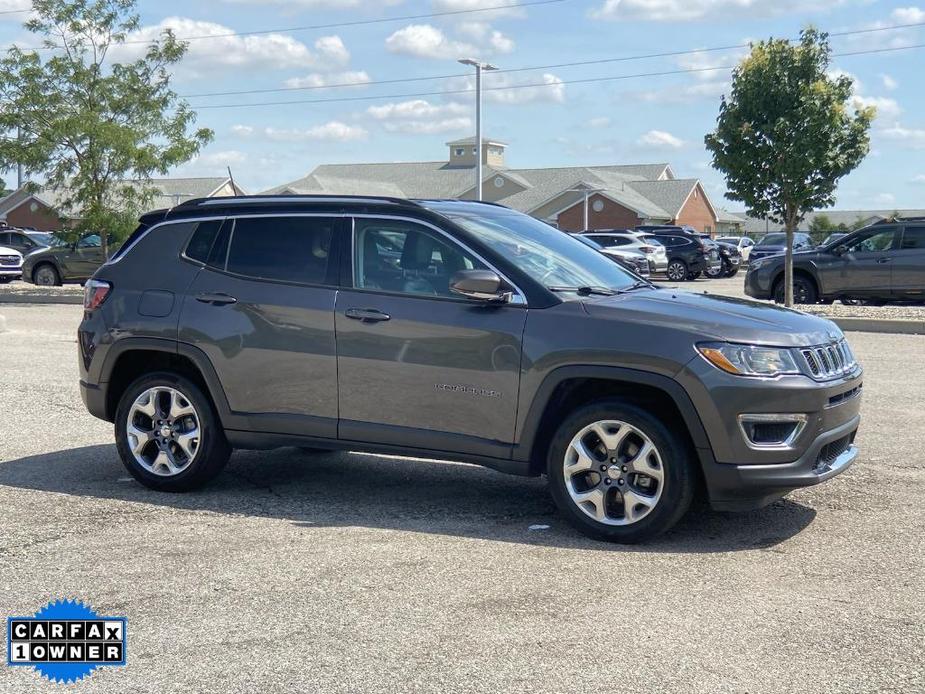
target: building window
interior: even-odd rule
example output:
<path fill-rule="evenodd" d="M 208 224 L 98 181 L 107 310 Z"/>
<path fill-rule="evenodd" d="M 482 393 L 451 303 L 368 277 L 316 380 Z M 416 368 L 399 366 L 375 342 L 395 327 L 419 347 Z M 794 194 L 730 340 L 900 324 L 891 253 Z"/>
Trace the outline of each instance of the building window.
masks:
<path fill-rule="evenodd" d="M 593 201 L 592 206 L 592 210 L 599 213 L 603 211 L 604 207 L 604 203 L 602 199 L 597 199 Z"/>
<path fill-rule="evenodd" d="M 493 181 L 494 185 L 496 188 L 500 188 L 504 187 L 505 181 L 505 179 L 501 176 L 496 176 Z"/>
<path fill-rule="evenodd" d="M 455 156 L 460 157 L 464 155 L 465 151 L 465 149 L 461 147 L 457 147 L 456 149 L 455 147 Z"/>
<path fill-rule="evenodd" d="M 475 155 L 477 154 L 477 149 L 478 148 L 474 147 L 472 149 L 472 154 Z"/>

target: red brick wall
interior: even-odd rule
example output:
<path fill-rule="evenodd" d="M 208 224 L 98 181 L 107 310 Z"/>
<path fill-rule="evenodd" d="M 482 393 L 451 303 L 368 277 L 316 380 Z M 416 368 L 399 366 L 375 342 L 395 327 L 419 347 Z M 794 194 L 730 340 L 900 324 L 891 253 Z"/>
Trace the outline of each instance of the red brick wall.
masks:
<path fill-rule="evenodd" d="M 5 222 L 11 227 L 31 227 L 40 231 L 53 231 L 60 230 L 64 226 L 56 213 L 40 203 L 33 200 L 29 200 L 7 213 Z M 30 207 L 35 202 L 39 207 L 33 212 Z"/>
<path fill-rule="evenodd" d="M 642 222 L 635 212 L 617 204 L 605 197 L 593 195 L 589 199 L 589 206 L 588 223 L 590 229 L 633 228 Z M 558 225 L 560 229 L 568 231 L 584 231 L 584 205 L 583 200 L 558 215 Z M 594 211 L 593 206 L 594 201 L 600 199 L 604 204 L 604 208 L 599 212 Z"/>
<path fill-rule="evenodd" d="M 716 231 L 716 224 L 714 216 L 706 200 L 704 192 L 698 183 L 694 191 L 688 199 L 674 223 L 679 224 L 686 224 L 691 226 L 700 231 L 709 231 L 715 235 Z"/>

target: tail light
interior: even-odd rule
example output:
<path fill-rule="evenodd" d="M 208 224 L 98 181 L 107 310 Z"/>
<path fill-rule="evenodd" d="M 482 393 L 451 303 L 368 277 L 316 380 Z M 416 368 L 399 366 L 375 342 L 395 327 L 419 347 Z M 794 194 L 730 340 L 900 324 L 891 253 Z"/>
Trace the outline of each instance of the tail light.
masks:
<path fill-rule="evenodd" d="M 90 279 L 85 283 L 84 302 L 84 307 L 86 311 L 92 311 L 103 304 L 111 290 L 113 286 L 108 282 L 94 279 Z"/>
<path fill-rule="evenodd" d="M 640 249 L 643 252 L 647 254 L 651 254 L 655 252 L 656 248 L 652 246 L 641 246 Z"/>

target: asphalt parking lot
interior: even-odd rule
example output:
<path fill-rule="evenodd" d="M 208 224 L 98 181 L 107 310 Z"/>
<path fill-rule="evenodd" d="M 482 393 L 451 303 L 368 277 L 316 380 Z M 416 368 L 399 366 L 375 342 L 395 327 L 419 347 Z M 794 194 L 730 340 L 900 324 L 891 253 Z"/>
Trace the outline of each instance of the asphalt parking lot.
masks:
<path fill-rule="evenodd" d="M 657 542 L 632 549 L 584 540 L 557 516 L 541 480 L 514 478 L 472 466 L 358 454 L 307 454 L 294 449 L 236 453 L 218 481 L 195 495 L 156 494 L 132 481 L 117 459 L 110 426 L 87 415 L 77 394 L 75 333 L 81 307 L 0 304 L 3 409 L 0 422 L 0 616 L 30 614 L 53 598 L 79 597 L 104 614 L 128 617 L 128 665 L 103 669 L 68 691 L 83 692 L 582 692 L 920 692 L 925 690 L 925 396 L 925 337 L 855 333 L 848 335 L 866 370 L 862 456 L 852 469 L 827 484 L 798 492 L 762 511 L 737 516 L 698 511 Z M 30 669 L 4 667 L 0 679 L 2 692 L 61 692 Z"/>

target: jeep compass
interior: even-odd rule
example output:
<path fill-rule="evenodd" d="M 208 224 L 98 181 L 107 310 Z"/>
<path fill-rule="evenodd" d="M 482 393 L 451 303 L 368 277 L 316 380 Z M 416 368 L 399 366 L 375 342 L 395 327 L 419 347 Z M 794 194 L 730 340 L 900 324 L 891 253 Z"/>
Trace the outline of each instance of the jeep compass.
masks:
<path fill-rule="evenodd" d="M 509 473 L 547 476 L 552 497 L 566 519 L 591 537 L 634 543 L 668 529 L 684 515 L 696 494 L 705 494 L 715 509 L 757 508 L 799 487 L 820 483 L 845 470 L 855 458 L 863 373 L 841 331 L 828 320 L 768 305 L 657 288 L 583 243 L 531 217 L 491 203 L 378 198 L 293 196 L 196 200 L 143 216 L 137 230 L 85 286 L 85 314 L 78 333 L 81 394 L 89 412 L 114 424 L 117 449 L 129 473 L 151 489 L 178 493 L 202 485 L 219 473 L 234 448 L 296 447 L 366 451 L 476 463 Z"/>

